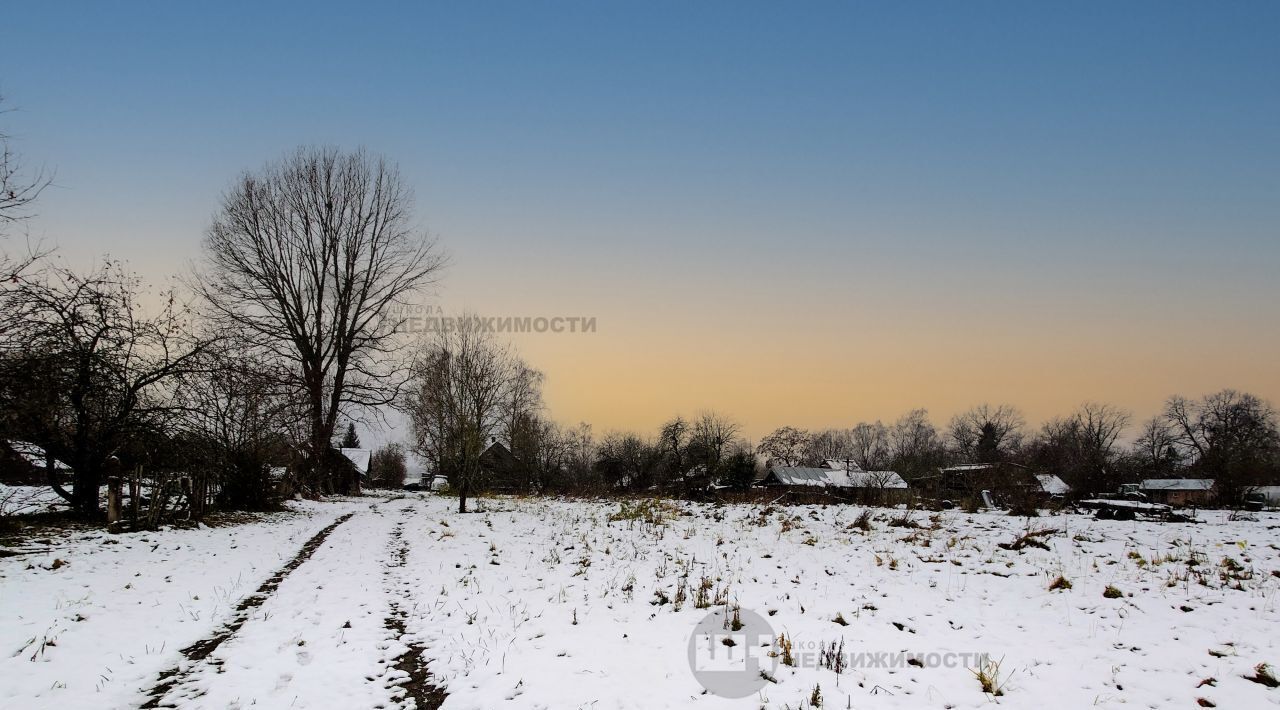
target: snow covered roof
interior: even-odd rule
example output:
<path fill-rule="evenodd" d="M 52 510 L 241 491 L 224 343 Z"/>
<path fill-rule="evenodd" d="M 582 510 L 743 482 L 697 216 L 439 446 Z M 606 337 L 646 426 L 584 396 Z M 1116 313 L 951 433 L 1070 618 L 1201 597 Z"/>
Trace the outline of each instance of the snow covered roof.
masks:
<path fill-rule="evenodd" d="M 363 448 L 342 448 L 338 450 L 350 461 L 360 474 L 364 475 L 368 473 L 371 454 L 371 450 Z"/>
<path fill-rule="evenodd" d="M 1141 486 L 1142 490 L 1156 490 L 1171 491 L 1175 490 L 1188 491 L 1207 491 L 1213 488 L 1214 483 L 1213 479 L 1143 479 Z"/>
<path fill-rule="evenodd" d="M 995 468 L 995 464 L 984 463 L 978 464 L 964 464 L 939 469 L 943 472 L 958 473 L 987 470 Z"/>
<path fill-rule="evenodd" d="M 34 467 L 44 469 L 47 463 L 45 450 L 38 445 L 28 442 L 13 440 L 6 442 L 8 447 Z M 54 459 L 55 470 L 62 472 L 68 472 L 72 470 L 70 466 L 58 459 Z"/>
<path fill-rule="evenodd" d="M 1051 495 L 1065 495 L 1069 493 L 1071 489 L 1061 478 L 1053 474 L 1036 474 L 1036 478 L 1040 485 L 1044 493 Z"/>
<path fill-rule="evenodd" d="M 907 488 L 907 484 L 897 473 L 889 471 L 849 471 L 810 467 L 797 467 L 775 466 L 770 469 L 769 476 L 778 485 L 820 487 L 851 488 Z"/>
<path fill-rule="evenodd" d="M 814 467 L 803 467 L 775 466 L 769 470 L 769 476 L 777 483 L 783 485 L 814 486 L 820 487 L 828 485 L 828 470 Z"/>
<path fill-rule="evenodd" d="M 909 485 L 900 475 L 892 471 L 833 471 L 829 474 L 833 484 L 838 487 L 907 489 Z"/>
<path fill-rule="evenodd" d="M 856 462 L 851 460 L 835 459 L 825 459 L 823 462 L 823 467 L 830 470 L 849 471 L 862 471 L 861 466 Z"/>

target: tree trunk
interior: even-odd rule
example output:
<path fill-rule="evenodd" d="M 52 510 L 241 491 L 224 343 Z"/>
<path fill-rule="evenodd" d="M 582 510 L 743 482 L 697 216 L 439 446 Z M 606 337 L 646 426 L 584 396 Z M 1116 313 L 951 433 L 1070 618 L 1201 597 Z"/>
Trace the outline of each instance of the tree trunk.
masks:
<path fill-rule="evenodd" d="M 77 470 L 74 481 L 72 495 L 74 500 L 73 505 L 74 509 L 83 516 L 90 518 L 97 518 L 100 513 L 99 503 L 101 479 L 101 473 L 96 466 L 89 465 Z"/>
<path fill-rule="evenodd" d="M 46 451 L 46 473 L 48 482 L 54 491 L 62 498 L 70 504 L 74 505 L 76 501 L 72 493 L 65 490 L 57 479 L 56 466 L 54 456 Z"/>
<path fill-rule="evenodd" d="M 466 513 L 466 506 L 469 484 L 468 480 L 465 477 L 459 486 L 459 513 Z"/>

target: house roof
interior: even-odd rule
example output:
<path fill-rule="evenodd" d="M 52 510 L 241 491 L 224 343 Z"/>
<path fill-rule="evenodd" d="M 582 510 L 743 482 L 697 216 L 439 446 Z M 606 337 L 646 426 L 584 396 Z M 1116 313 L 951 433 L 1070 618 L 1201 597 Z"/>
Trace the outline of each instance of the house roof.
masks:
<path fill-rule="evenodd" d="M 342 448 L 338 451 L 350 461 L 360 474 L 364 475 L 368 473 L 371 455 L 371 450 L 363 448 Z"/>
<path fill-rule="evenodd" d="M 1053 474 L 1036 474 L 1036 478 L 1045 494 L 1053 495 L 1065 495 L 1069 493 L 1071 489 L 1061 478 Z"/>
<path fill-rule="evenodd" d="M 1214 483 L 1213 479 L 1143 479 L 1141 486 L 1142 490 L 1185 491 L 1207 491 L 1213 488 Z"/>
<path fill-rule="evenodd" d="M 776 466 L 769 469 L 769 474 L 779 485 L 821 487 L 850 488 L 907 488 L 907 484 L 897 473 L 889 471 L 849 471 L 810 467 L 794 467 Z"/>
<path fill-rule="evenodd" d="M 41 447 L 29 442 L 14 440 L 9 440 L 6 444 L 11 450 L 34 467 L 43 469 L 47 463 L 45 450 Z M 58 459 L 54 459 L 54 467 L 57 472 L 68 472 L 72 470 L 69 465 Z"/>
<path fill-rule="evenodd" d="M 841 471 L 832 471 L 830 476 L 837 487 L 867 488 L 908 489 L 908 484 L 898 473 L 891 471 L 865 471 L 860 470 L 847 472 Z"/>
<path fill-rule="evenodd" d="M 995 464 L 984 463 L 978 464 L 964 464 L 938 469 L 943 472 L 958 473 L 987 470 L 996 468 Z"/>
<path fill-rule="evenodd" d="M 811 486 L 821 487 L 829 484 L 828 469 L 812 467 L 801 467 L 775 466 L 770 468 L 769 475 L 778 483 L 784 485 Z"/>

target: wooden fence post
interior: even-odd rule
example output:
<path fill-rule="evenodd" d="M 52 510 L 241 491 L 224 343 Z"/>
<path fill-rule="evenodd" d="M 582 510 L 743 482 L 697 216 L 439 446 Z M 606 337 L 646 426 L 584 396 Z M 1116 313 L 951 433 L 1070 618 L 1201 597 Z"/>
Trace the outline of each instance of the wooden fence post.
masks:
<path fill-rule="evenodd" d="M 119 476 L 112 476 L 107 479 L 108 488 L 107 505 L 107 521 L 109 525 L 114 524 L 120 521 L 122 512 L 121 489 L 123 485 Z"/>

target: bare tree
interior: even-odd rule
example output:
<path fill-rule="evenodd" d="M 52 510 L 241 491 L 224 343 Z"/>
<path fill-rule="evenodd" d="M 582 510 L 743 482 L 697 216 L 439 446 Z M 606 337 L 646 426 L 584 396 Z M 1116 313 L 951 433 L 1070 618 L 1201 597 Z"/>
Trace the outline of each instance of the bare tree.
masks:
<path fill-rule="evenodd" d="M 425 346 L 413 368 L 414 376 L 407 409 L 413 428 L 417 451 L 433 465 L 436 472 L 444 473 L 459 496 L 459 512 L 465 513 L 468 495 L 481 484 L 481 457 L 491 437 L 502 426 L 503 406 L 521 364 L 508 347 L 498 344 L 481 329 L 466 328 L 455 330 L 440 330 Z"/>
<path fill-rule="evenodd" d="M 652 483 L 654 471 L 660 463 L 661 453 L 656 445 L 646 441 L 637 434 L 628 432 L 610 432 L 603 437 L 597 448 L 594 468 L 603 480 L 604 488 L 608 490 L 630 489 L 634 490 L 646 488 Z"/>
<path fill-rule="evenodd" d="M 1171 397 L 1166 404 L 1164 415 L 1175 442 L 1192 467 L 1204 475 L 1216 480 L 1218 498 L 1231 503 L 1237 502 L 1249 486 L 1258 484 L 1264 471 L 1275 466 L 1280 444 L 1276 413 L 1270 403 L 1251 394 L 1228 389 L 1194 401 L 1179 396 Z"/>
<path fill-rule="evenodd" d="M 85 516 L 95 516 L 99 509 L 99 490 L 107 465 L 126 445 L 150 431 L 169 431 L 180 406 L 174 397 L 174 386 L 180 376 L 192 368 L 211 341 L 198 337 L 192 329 L 189 312 L 172 291 L 162 294 L 164 306 L 154 315 L 146 315 L 138 305 L 142 282 L 110 261 L 87 275 L 63 268 L 47 268 L 39 278 L 24 278 L 16 288 L 3 293 L 1 308 L 15 315 L 15 327 L 0 333 L 0 397 L 7 428 L 42 447 L 51 456 L 67 462 L 74 471 L 73 492 L 65 491 L 52 476 L 49 484 Z"/>
<path fill-rule="evenodd" d="M 1131 421 L 1131 413 L 1108 404 L 1096 402 L 1084 402 L 1073 416 L 1079 424 L 1081 435 L 1090 451 L 1095 452 L 1101 464 L 1114 456 L 1116 443 Z"/>
<path fill-rule="evenodd" d="M 31 207 L 45 188 L 51 184 L 52 178 L 41 169 L 31 173 L 24 169 L 21 159 L 12 148 L 9 135 L 0 130 L 0 240 L 8 240 L 10 227 L 32 217 Z M 0 249 L 0 295 L 17 288 L 28 275 L 34 264 L 47 254 L 28 244 L 24 250 L 14 251 L 6 245 Z M 0 312 L 0 330 L 7 332 L 18 326 L 14 319 L 18 315 L 17 311 L 6 309 Z M 0 115 L 8 112 L 0 109 Z"/>
<path fill-rule="evenodd" d="M 1025 449 L 1025 460 L 1035 468 L 1055 473 L 1078 490 L 1093 493 L 1112 490 L 1121 482 L 1114 473 L 1118 454 L 1116 443 L 1128 424 L 1130 417 L 1128 412 L 1104 403 L 1086 402 L 1069 416 L 1052 419 L 1043 425 L 1040 433 Z"/>
<path fill-rule="evenodd" d="M 1170 475 L 1182 457 L 1177 448 L 1177 437 L 1167 418 L 1162 415 L 1153 417 L 1144 424 L 1133 446 L 1133 452 L 1141 468 L 1146 472 L 1159 476 Z"/>
<path fill-rule="evenodd" d="M 915 409 L 900 417 L 889 431 L 889 442 L 891 454 L 891 467 L 905 476 L 915 477 L 928 475 L 946 460 L 946 452 L 934 426 L 929 419 L 927 409 Z"/>
<path fill-rule="evenodd" d="M 847 430 L 833 429 L 826 429 L 810 435 L 808 444 L 802 462 L 816 465 L 827 459 L 843 460 L 852 458 L 852 445 L 851 432 Z"/>
<path fill-rule="evenodd" d="M 569 438 L 565 431 L 553 421 L 537 416 L 531 423 L 530 428 L 532 446 L 527 452 L 527 463 L 532 469 L 530 489 L 536 491 L 546 491 L 550 490 L 567 492 L 570 486 L 567 473 L 569 465 Z"/>
<path fill-rule="evenodd" d="M 756 451 L 765 457 L 768 461 L 785 466 L 798 466 L 805 457 L 810 447 L 811 437 L 809 433 L 791 426 L 783 426 L 761 439 Z"/>
<path fill-rule="evenodd" d="M 217 501 L 230 508 L 257 509 L 275 506 L 283 492 L 271 475 L 272 468 L 286 469 L 293 461 L 291 444 L 305 427 L 305 417 L 293 392 L 280 384 L 283 379 L 276 370 L 278 364 L 256 358 L 233 337 L 226 337 L 197 361 L 196 366 L 183 376 L 178 392 L 182 436 L 194 449 L 191 466 L 217 485 Z"/>
<path fill-rule="evenodd" d="M 740 430 L 739 424 L 725 416 L 708 410 L 700 414 L 693 424 L 690 436 L 690 449 L 697 461 L 704 466 L 708 481 L 714 481 L 719 475 L 719 468 L 730 446 L 737 441 Z M 686 490 L 692 482 L 686 479 Z"/>
<path fill-rule="evenodd" d="M 970 461 L 991 462 L 1001 459 L 1019 447 L 1024 435 L 1025 421 L 1018 409 L 1010 405 L 992 406 L 984 403 L 954 416 L 949 424 L 949 433 L 958 452 L 963 458 Z"/>
<path fill-rule="evenodd" d="M 662 426 L 659 437 L 659 445 L 665 461 L 666 479 L 671 480 L 679 480 L 683 485 L 688 466 L 688 447 L 690 432 L 689 423 L 682 416 L 678 416 Z"/>
<path fill-rule="evenodd" d="M 535 483 L 537 449 L 539 445 L 538 438 L 541 432 L 540 414 L 544 407 L 542 396 L 543 373 L 517 359 L 513 364 L 511 379 L 502 404 L 502 420 L 500 432 L 515 460 L 515 469 L 511 472 L 513 480 L 505 482 L 512 487 L 524 491 L 532 491 Z"/>
<path fill-rule="evenodd" d="M 12 148 L 9 135 L 0 130 L 0 235 L 4 235 L 6 227 L 30 217 L 30 208 L 44 189 L 51 185 L 52 177 L 43 170 L 36 170 L 33 174 L 25 169 L 19 156 Z M 0 109 L 0 116 L 9 111 Z M 3 275 L 9 277 L 10 272 Z M 0 97 L 1 104 L 4 97 Z"/>
<path fill-rule="evenodd" d="M 862 422 L 856 425 L 850 432 L 852 456 L 859 465 L 866 470 L 878 470 L 887 467 L 892 454 L 889 438 L 889 430 L 878 420 L 873 423 Z"/>
<path fill-rule="evenodd" d="M 228 327 L 242 331 L 257 349 L 291 364 L 289 380 L 306 403 L 309 423 L 307 485 L 320 492 L 346 488 L 345 482 L 333 480 L 326 463 L 337 420 L 345 409 L 385 405 L 393 402 L 408 375 L 395 356 L 404 341 L 398 337 L 410 296 L 435 280 L 444 262 L 434 244 L 416 233 L 411 223 L 412 196 L 394 167 L 383 159 L 326 148 L 301 148 L 256 173 L 246 173 L 226 194 L 205 240 L 205 265 L 198 282 L 212 317 Z"/>

